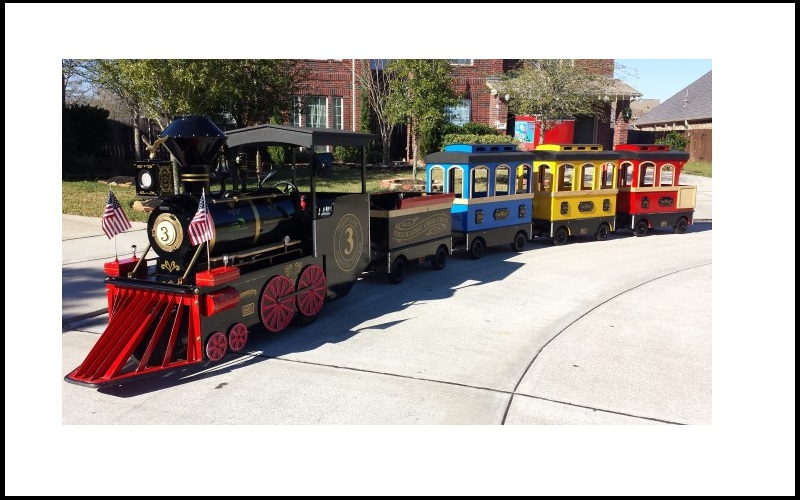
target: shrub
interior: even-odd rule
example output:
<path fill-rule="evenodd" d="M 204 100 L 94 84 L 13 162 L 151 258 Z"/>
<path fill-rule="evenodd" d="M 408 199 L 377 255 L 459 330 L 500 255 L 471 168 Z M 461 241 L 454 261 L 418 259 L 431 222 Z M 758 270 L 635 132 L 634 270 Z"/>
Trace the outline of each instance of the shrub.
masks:
<path fill-rule="evenodd" d="M 283 146 L 268 146 L 267 149 L 268 161 L 274 164 L 287 164 L 289 156 L 288 148 Z"/>
<path fill-rule="evenodd" d="M 354 147 L 336 146 L 334 150 L 334 161 L 337 163 L 356 163 L 361 161 L 360 153 L 360 148 Z"/>
<path fill-rule="evenodd" d="M 511 136 L 498 134 L 490 135 L 486 134 L 482 135 L 462 134 L 448 134 L 443 139 L 441 149 L 450 144 L 517 144 L 520 142 Z"/>
<path fill-rule="evenodd" d="M 461 127 L 464 134 L 481 135 L 497 135 L 497 131 L 491 127 L 487 125 L 472 122 L 468 122 Z"/>
<path fill-rule="evenodd" d="M 684 151 L 687 149 L 689 142 L 688 138 L 683 134 L 677 131 L 672 130 L 666 137 L 656 140 L 656 144 L 667 145 L 669 146 L 671 150 L 680 151 Z"/>

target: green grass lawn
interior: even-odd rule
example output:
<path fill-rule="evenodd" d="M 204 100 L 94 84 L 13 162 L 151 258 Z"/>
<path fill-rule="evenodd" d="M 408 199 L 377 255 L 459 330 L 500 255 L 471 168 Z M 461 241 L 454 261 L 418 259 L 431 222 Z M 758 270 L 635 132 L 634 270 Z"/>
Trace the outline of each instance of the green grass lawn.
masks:
<path fill-rule="evenodd" d="M 110 188 L 112 190 L 131 221 L 147 222 L 149 213 L 132 209 L 137 198 L 135 186 L 111 185 L 95 181 L 62 181 L 62 214 L 95 217 L 102 217 Z M 334 178 L 316 178 L 316 189 L 321 192 L 358 192 L 360 188 L 360 169 L 337 166 Z M 367 192 L 377 192 L 381 190 L 381 181 L 394 178 L 407 178 L 411 176 L 411 169 L 399 170 L 373 168 L 367 170 Z M 297 175 L 297 185 L 301 192 L 307 192 L 311 189 L 307 170 L 300 168 Z M 291 179 L 291 172 L 288 168 L 279 170 L 277 174 L 266 181 L 264 186 L 270 186 L 279 181 Z M 424 177 L 424 170 L 418 169 L 417 178 Z M 255 188 L 255 181 L 251 180 L 249 185 L 250 189 Z M 214 191 L 219 190 L 219 185 L 211 186 Z"/>
<path fill-rule="evenodd" d="M 683 173 L 702 176 L 712 178 L 712 164 L 704 162 L 689 162 L 684 165 Z"/>
<path fill-rule="evenodd" d="M 101 217 L 104 211 L 109 189 L 113 191 L 131 221 L 147 222 L 148 213 L 132 209 L 137 198 L 135 187 L 119 185 L 114 186 L 94 181 L 62 181 L 62 214 Z M 317 178 L 316 183 L 318 191 L 358 192 L 360 177 L 359 169 L 337 166 L 335 178 Z M 381 181 L 394 178 L 411 178 L 411 169 L 398 170 L 373 168 L 367 170 L 367 192 L 377 192 L 381 190 Z M 692 162 L 685 165 L 683 173 L 711 177 L 711 163 Z M 298 188 L 303 192 L 311 190 L 307 170 L 300 168 L 297 175 Z M 269 186 L 278 181 L 291 179 L 291 171 L 287 168 L 280 169 L 276 175 L 266 181 L 265 186 Z M 424 169 L 418 169 L 417 178 L 424 179 Z M 252 180 L 249 187 L 254 188 L 256 184 Z M 217 190 L 218 186 L 211 188 Z"/>

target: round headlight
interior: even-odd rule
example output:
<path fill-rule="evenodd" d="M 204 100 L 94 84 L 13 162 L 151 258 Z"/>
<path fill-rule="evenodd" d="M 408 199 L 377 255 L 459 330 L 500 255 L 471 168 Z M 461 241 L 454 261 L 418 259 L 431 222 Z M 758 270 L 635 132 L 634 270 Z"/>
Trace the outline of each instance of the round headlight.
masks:
<path fill-rule="evenodd" d="M 153 183 L 153 179 L 151 174 L 148 170 L 143 170 L 139 176 L 139 187 L 142 189 L 150 189 Z"/>

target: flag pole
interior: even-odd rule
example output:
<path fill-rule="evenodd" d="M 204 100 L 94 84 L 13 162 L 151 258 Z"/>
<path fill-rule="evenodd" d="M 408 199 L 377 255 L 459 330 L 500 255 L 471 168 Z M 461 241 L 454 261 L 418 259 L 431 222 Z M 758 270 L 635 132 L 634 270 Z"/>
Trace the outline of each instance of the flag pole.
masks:
<path fill-rule="evenodd" d="M 117 245 L 116 234 L 113 239 L 114 239 L 115 253 L 115 262 L 118 262 L 118 258 Z"/>
<path fill-rule="evenodd" d="M 207 257 L 207 270 L 209 271 L 211 270 L 210 249 L 210 240 L 206 243 Z M 209 212 L 208 207 L 208 202 L 206 199 L 206 204 L 204 216 L 205 217 L 206 225 L 210 230 Z M 205 198 L 205 190 L 203 187 L 203 198 Z"/>

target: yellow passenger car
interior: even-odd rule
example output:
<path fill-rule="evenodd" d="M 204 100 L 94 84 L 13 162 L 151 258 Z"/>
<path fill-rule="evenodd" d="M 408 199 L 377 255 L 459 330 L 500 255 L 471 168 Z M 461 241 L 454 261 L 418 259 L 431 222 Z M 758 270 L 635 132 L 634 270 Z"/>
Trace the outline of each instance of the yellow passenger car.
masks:
<path fill-rule="evenodd" d="M 543 144 L 536 147 L 537 156 L 534 166 L 533 224 L 538 234 L 552 238 L 555 245 L 561 245 L 567 242 L 570 235 L 592 235 L 598 240 L 604 240 L 616 227 L 617 172 L 619 167 L 620 152 L 604 151 L 600 144 Z"/>

